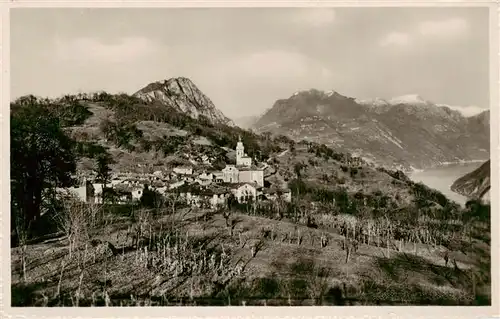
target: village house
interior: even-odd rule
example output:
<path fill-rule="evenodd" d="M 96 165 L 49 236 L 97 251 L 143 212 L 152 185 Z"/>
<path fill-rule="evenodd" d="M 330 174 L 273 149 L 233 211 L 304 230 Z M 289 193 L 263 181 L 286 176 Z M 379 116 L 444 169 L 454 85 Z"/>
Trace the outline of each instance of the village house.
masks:
<path fill-rule="evenodd" d="M 239 181 L 239 170 L 234 166 L 236 165 L 225 165 L 227 166 L 223 169 L 222 170 L 223 178 L 222 178 L 225 183 L 238 183 Z"/>
<path fill-rule="evenodd" d="M 291 190 L 287 189 L 283 189 L 269 188 L 271 189 L 264 189 L 263 194 L 267 200 L 276 200 L 279 198 L 286 202 L 291 202 Z"/>
<path fill-rule="evenodd" d="M 258 185 L 251 183 L 240 183 L 232 186 L 231 189 L 232 192 L 239 203 L 243 203 L 248 201 L 249 200 L 256 200 L 260 192 L 260 187 L 258 187 Z"/>
<path fill-rule="evenodd" d="M 243 183 L 256 183 L 259 187 L 263 187 L 264 185 L 264 170 L 260 168 L 256 167 L 252 165 L 253 166 L 247 167 L 242 167 L 237 169 L 239 170 L 238 177 L 238 182 Z"/>
<path fill-rule="evenodd" d="M 210 180 L 210 181 L 214 179 L 214 174 L 205 172 L 204 172 L 198 176 L 198 179 L 206 180 Z"/>
<path fill-rule="evenodd" d="M 174 172 L 181 175 L 192 175 L 193 173 L 193 168 L 190 166 L 178 166 L 173 169 Z"/>
<path fill-rule="evenodd" d="M 102 197 L 103 193 L 103 184 L 101 183 L 94 183 L 96 182 L 92 183 L 92 187 L 94 188 L 94 203 L 102 203 L 103 201 Z M 106 187 L 112 187 L 111 183 L 108 185 L 104 186 Z"/>
<path fill-rule="evenodd" d="M 212 184 L 212 180 L 204 179 L 203 179 L 198 178 L 194 181 L 198 184 L 202 186 L 207 186 L 211 184 Z"/>
<path fill-rule="evenodd" d="M 134 188 L 131 192 L 132 196 L 132 200 L 134 201 L 138 201 L 142 197 L 144 188 Z"/>
<path fill-rule="evenodd" d="M 120 192 L 118 195 L 118 204 L 125 204 L 129 203 L 133 200 L 131 192 Z"/>
<path fill-rule="evenodd" d="M 211 198 L 210 199 L 210 204 L 212 208 L 214 208 L 218 206 L 223 205 L 226 203 L 229 193 L 226 191 L 214 191 Z"/>
<path fill-rule="evenodd" d="M 132 200 L 132 195 L 131 188 L 127 185 L 123 184 L 121 184 L 112 189 L 107 189 L 109 192 L 109 200 L 116 204 L 126 204 L 131 202 Z"/>
<path fill-rule="evenodd" d="M 194 180 L 196 180 L 194 176 L 186 175 L 182 175 L 178 177 L 180 178 L 178 179 L 185 181 L 187 183 L 192 183 L 196 181 Z"/>
<path fill-rule="evenodd" d="M 174 189 L 182 186 L 185 185 L 185 181 L 183 180 L 179 180 L 181 181 L 177 181 L 170 184 L 168 186 L 169 189 Z"/>
<path fill-rule="evenodd" d="M 80 200 L 87 203 L 91 203 L 95 202 L 95 198 L 96 194 L 95 189 L 92 183 L 89 181 L 84 180 L 79 186 L 75 187 L 66 188 L 66 189 L 62 188 L 58 188 L 58 193 L 62 193 L 66 192 L 72 195 L 77 197 Z"/>
<path fill-rule="evenodd" d="M 220 183 L 224 182 L 224 173 L 221 171 L 217 171 L 212 173 L 214 177 L 214 182 L 219 183 Z"/>
<path fill-rule="evenodd" d="M 117 185 L 122 184 L 126 181 L 125 180 L 118 177 L 114 177 L 111 181 L 111 186 L 113 187 Z"/>

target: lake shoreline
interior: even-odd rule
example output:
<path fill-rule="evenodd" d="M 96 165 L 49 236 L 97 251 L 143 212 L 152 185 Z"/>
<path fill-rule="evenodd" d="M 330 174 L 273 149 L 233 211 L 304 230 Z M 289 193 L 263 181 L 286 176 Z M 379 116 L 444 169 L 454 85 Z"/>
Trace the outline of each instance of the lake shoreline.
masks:
<path fill-rule="evenodd" d="M 479 164 L 486 162 L 482 160 L 472 160 L 470 161 L 463 161 L 452 163 L 448 162 L 438 166 L 421 170 L 416 170 L 408 174 L 408 177 L 415 182 L 420 182 L 431 188 L 435 189 L 441 192 L 449 199 L 460 204 L 462 207 L 469 200 L 467 197 L 453 191 L 451 189 L 452 184 L 459 178 L 473 171 Z"/>
<path fill-rule="evenodd" d="M 452 166 L 457 165 L 466 165 L 479 163 L 483 163 L 489 160 L 490 159 L 478 159 L 476 160 L 463 160 L 452 162 L 441 162 L 438 164 L 421 169 L 422 168 L 416 168 L 412 166 L 411 167 L 410 169 L 404 171 L 405 174 L 409 174 L 422 172 L 427 170 L 438 169 L 444 167 Z"/>

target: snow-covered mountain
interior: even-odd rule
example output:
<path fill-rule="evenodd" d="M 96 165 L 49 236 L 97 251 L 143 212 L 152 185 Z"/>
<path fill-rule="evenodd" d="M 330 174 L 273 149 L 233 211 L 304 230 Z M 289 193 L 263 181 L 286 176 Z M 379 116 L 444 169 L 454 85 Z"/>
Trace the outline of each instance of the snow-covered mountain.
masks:
<path fill-rule="evenodd" d="M 407 94 L 409 95 L 404 95 L 392 98 L 388 102 L 393 105 L 403 104 L 422 105 L 428 105 L 433 103 L 431 102 L 426 100 L 419 95 L 417 94 Z"/>

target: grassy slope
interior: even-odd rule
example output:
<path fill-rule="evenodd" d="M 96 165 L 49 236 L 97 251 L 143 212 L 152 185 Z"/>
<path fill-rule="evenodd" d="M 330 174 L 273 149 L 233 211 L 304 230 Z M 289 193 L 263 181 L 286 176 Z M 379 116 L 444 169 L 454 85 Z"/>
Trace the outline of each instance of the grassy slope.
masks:
<path fill-rule="evenodd" d="M 112 165 L 114 171 L 150 172 L 163 167 L 172 161 L 188 162 L 187 154 L 201 163 L 201 155 L 208 155 L 211 160 L 220 160 L 224 161 L 231 157 L 232 149 L 229 151 L 219 146 L 209 137 L 201 135 L 207 132 L 217 132 L 217 128 L 206 128 L 196 132 L 195 126 L 203 127 L 203 124 L 192 120 L 183 115 L 178 114 L 179 118 L 183 118 L 192 123 L 190 127 L 181 128 L 161 120 L 156 121 L 147 119 L 149 114 L 146 109 L 150 107 L 158 114 L 168 114 L 173 111 L 161 105 L 136 105 L 129 109 L 122 110 L 110 103 L 102 102 L 87 102 L 81 101 L 82 105 L 86 106 L 92 114 L 80 125 L 66 128 L 69 133 L 75 140 L 89 142 L 104 146 L 117 162 Z M 142 132 L 142 139 L 132 139 L 129 143 L 132 149 L 117 145 L 115 141 L 108 139 L 103 131 L 103 123 L 107 120 L 120 125 L 118 126 L 132 125 Z M 178 138 L 182 141 L 166 153 L 159 147 L 154 147 L 150 150 L 145 150 L 140 141 L 158 142 L 171 140 L 173 138 Z M 92 170 L 94 165 L 92 159 L 83 156 L 79 163 L 79 169 L 88 171 Z M 230 135 L 234 140 L 243 130 L 226 127 L 226 131 L 221 133 L 221 137 Z M 141 111 L 134 113 L 134 107 Z M 228 145 L 232 148 L 236 145 Z"/>
<path fill-rule="evenodd" d="M 127 305 L 145 302 L 157 305 L 174 304 L 179 302 L 204 304 L 208 302 L 212 304 L 238 304 L 242 302 L 262 304 L 266 300 L 283 305 L 312 303 L 313 298 L 323 298 L 322 304 L 469 304 L 474 302 L 473 286 L 470 273 L 476 273 L 476 294 L 487 300 L 489 293 L 489 246 L 477 240 L 464 252 L 452 251 L 449 259 L 456 258 L 459 270 L 454 270 L 451 262 L 445 268 L 443 256 L 445 248 L 416 245 L 418 256 L 413 244 L 403 245 L 401 252 L 397 241 L 389 249 L 363 243 L 346 264 L 346 252 L 341 248 L 343 239 L 336 228 L 323 228 L 313 229 L 284 220 L 278 220 L 238 213 L 233 215 L 236 225 L 231 237 L 221 214 L 183 209 L 173 216 L 163 212 L 153 218 L 137 212 L 135 220 L 126 214 L 106 216 L 107 223 L 93 230 L 90 237 L 112 243 L 116 249 L 115 256 L 101 244 L 94 248 L 88 244 L 69 259 L 66 239 L 62 239 L 31 245 L 28 249 L 27 283 L 22 283 L 20 276 L 19 248 L 12 248 L 12 265 L 13 303 L 36 305 L 74 305 L 81 277 L 80 305 L 102 304 L 103 283 L 107 282 L 106 291 L 114 305 Z M 190 272 L 194 264 L 188 264 L 189 260 L 200 262 L 203 250 L 208 252 L 208 261 L 213 253 L 219 267 L 222 249 L 228 256 L 218 271 L 208 266 L 198 271 Z M 137 250 L 132 244 L 131 229 L 143 225 L 144 241 Z M 167 267 L 151 266 L 157 261 L 160 265 L 164 260 L 163 250 L 170 251 L 172 258 Z M 173 268 L 179 260 L 185 260 L 184 274 L 179 267 L 177 277 Z M 175 238 L 179 238 L 179 247 L 192 247 L 174 254 Z M 323 234 L 329 239 L 328 246 L 321 248 L 320 239 Z M 253 257 L 252 249 L 259 241 L 263 244 Z M 237 265 L 244 266 L 241 273 L 231 274 Z M 169 248 L 162 248 L 167 238 L 171 238 Z M 60 297 L 56 297 L 60 278 Z M 84 271 L 78 270 L 78 259 Z M 271 231 L 264 237 L 264 229 Z M 298 234 L 303 240 L 298 245 Z M 66 265 L 62 271 L 62 260 Z"/>

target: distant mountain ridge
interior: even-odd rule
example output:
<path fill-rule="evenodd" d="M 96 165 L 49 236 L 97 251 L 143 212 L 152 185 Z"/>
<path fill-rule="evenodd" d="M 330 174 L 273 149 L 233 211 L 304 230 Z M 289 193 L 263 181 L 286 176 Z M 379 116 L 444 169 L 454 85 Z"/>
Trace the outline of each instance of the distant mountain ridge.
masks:
<path fill-rule="evenodd" d="M 184 77 L 180 77 L 156 82 L 148 84 L 133 95 L 147 102 L 157 101 L 166 105 L 170 106 L 179 111 L 197 120 L 201 116 L 205 117 L 214 124 L 222 124 L 231 126 L 235 125 L 233 121 L 225 116 L 220 110 L 216 108 L 212 101 L 202 92 L 198 88 L 190 79 Z"/>
<path fill-rule="evenodd" d="M 325 92 L 312 89 L 310 90 L 297 92 L 287 99 L 280 99 L 257 121 L 253 128 L 258 132 L 268 132 L 287 135 L 296 140 L 304 139 L 326 144 L 342 151 L 349 152 L 381 165 L 410 170 L 437 166 L 443 163 L 476 160 L 486 160 L 489 156 L 489 110 L 467 118 L 458 111 L 447 106 L 438 105 L 417 95 L 407 95 L 391 99 L 360 100 L 342 95 L 335 91 Z"/>
<path fill-rule="evenodd" d="M 256 115 L 254 116 L 246 116 L 235 118 L 232 120 L 236 123 L 235 124 L 244 129 L 249 129 L 253 127 L 260 117 L 261 116 Z"/>

